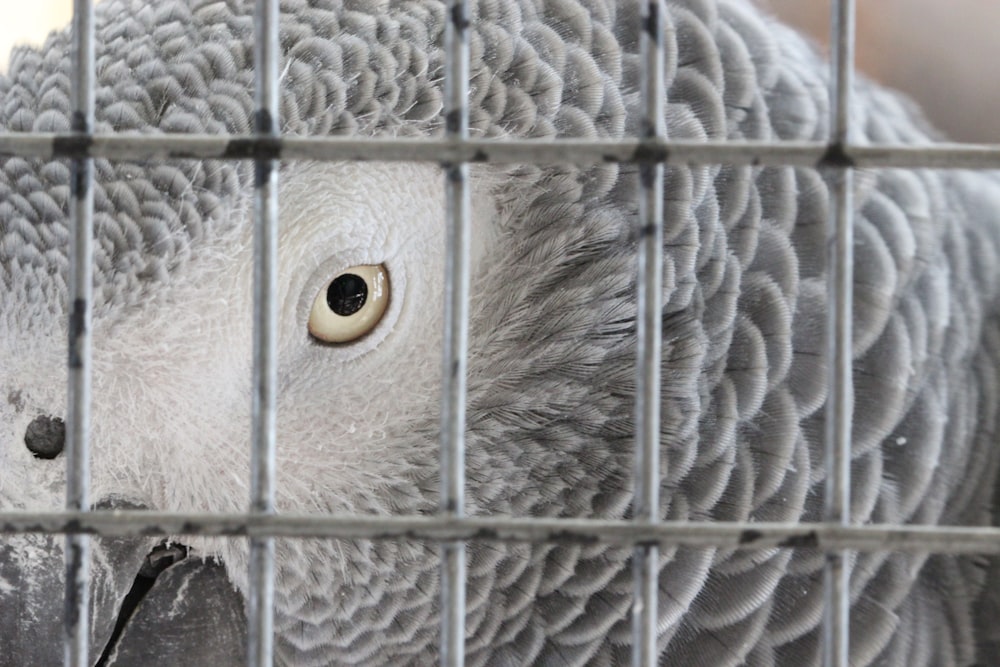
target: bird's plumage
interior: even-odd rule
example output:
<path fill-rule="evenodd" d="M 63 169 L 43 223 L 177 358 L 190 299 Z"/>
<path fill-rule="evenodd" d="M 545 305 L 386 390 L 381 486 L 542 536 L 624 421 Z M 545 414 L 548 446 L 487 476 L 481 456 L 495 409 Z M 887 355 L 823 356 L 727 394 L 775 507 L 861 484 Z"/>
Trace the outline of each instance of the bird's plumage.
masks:
<path fill-rule="evenodd" d="M 622 518 L 630 515 L 633 440 L 636 174 L 634 166 L 476 166 L 466 471 L 469 512 L 483 515 Z M 663 518 L 681 520 L 813 521 L 822 516 L 826 290 L 825 223 L 832 205 L 829 174 L 813 168 L 703 166 L 667 169 L 663 331 Z M 282 170 L 279 448 L 279 509 L 305 512 L 427 513 L 437 508 L 438 357 L 443 283 L 443 183 L 434 165 L 292 163 Z M 130 504 L 166 510 L 241 511 L 247 502 L 250 390 L 250 166 L 231 161 L 116 163 L 96 160 L 94 497 L 107 506 Z M 993 525 L 999 451 L 995 444 L 1000 364 L 1000 179 L 989 173 L 865 169 L 856 175 L 855 212 L 853 517 L 859 523 Z M 639 132 L 636 4 L 599 0 L 482 0 L 473 3 L 470 126 L 475 137 L 622 138 Z M 444 5 L 437 1 L 289 0 L 282 3 L 282 130 L 290 134 L 440 135 Z M 54 508 L 61 505 L 63 468 L 28 453 L 22 435 L 36 415 L 62 415 L 69 171 L 63 163 L 10 157 L 0 168 L 0 263 L 5 407 L 0 462 L 0 508 Z M 97 131 L 245 133 L 252 129 L 252 3 L 241 0 L 108 0 L 98 7 Z M 829 106 L 826 67 L 806 43 L 743 0 L 669 0 L 666 25 L 668 136 L 687 139 L 826 140 Z M 276 651 L 280 664 L 430 664 L 436 652 L 438 608 L 436 547 L 414 542 L 280 541 L 278 545 Z M 625 664 L 629 650 L 630 550 L 604 544 L 473 544 L 469 546 L 467 645 L 469 665 Z M 662 552 L 659 643 L 665 665 L 805 665 L 819 661 L 823 554 L 806 549 L 747 552 L 685 548 Z M 989 619 L 995 563 L 970 557 L 862 553 L 852 559 L 852 665 L 957 665 L 998 659 Z M 153 645 L 165 656 L 201 655 L 218 665 L 219 646 L 240 647 L 238 608 L 222 576 L 246 590 L 246 544 L 198 538 L 185 543 L 226 566 L 166 570 L 108 664 L 142 664 Z M 60 651 L 38 641 L 59 626 L 62 552 L 57 537 L 6 538 L 0 549 L 0 665 L 46 661 Z M 69 37 L 60 32 L 40 50 L 17 50 L 0 88 L 0 122 L 9 131 L 69 131 Z M 336 273 L 359 264 L 385 264 L 393 292 L 383 321 L 355 344 L 333 347 L 311 340 L 305 323 L 315 296 Z M 93 643 L 99 653 L 135 574 L 155 540 L 100 539 L 95 546 Z M 861 81 L 850 113 L 860 143 L 922 143 L 934 135 L 901 98 Z M 178 644 L 141 628 L 198 627 L 220 613 L 232 630 Z M 192 605 L 186 586 L 205 579 L 216 600 Z"/>

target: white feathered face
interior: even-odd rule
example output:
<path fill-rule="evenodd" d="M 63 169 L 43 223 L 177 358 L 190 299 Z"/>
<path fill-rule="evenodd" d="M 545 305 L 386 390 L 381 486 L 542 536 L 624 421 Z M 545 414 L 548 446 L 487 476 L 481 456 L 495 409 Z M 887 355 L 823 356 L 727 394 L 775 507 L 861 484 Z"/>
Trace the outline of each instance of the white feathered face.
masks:
<path fill-rule="evenodd" d="M 385 494 L 385 485 L 409 478 L 408 462 L 424 457 L 435 458 L 436 445 L 427 423 L 436 423 L 439 395 L 441 320 L 443 289 L 444 215 L 443 177 L 437 167 L 425 165 L 312 165 L 288 169 L 280 200 L 283 233 L 280 254 L 281 264 L 279 402 L 279 506 L 300 511 L 391 511 L 392 494 Z"/>
<path fill-rule="evenodd" d="M 436 465 L 444 243 L 443 176 L 436 166 L 393 164 L 301 164 L 285 168 L 280 193 L 278 507 L 282 511 L 389 512 L 425 505 L 429 473 L 422 468 Z M 230 212 L 244 219 L 221 238 L 194 249 L 184 269 L 173 272 L 140 306 L 95 311 L 91 499 L 175 511 L 245 512 L 249 499 L 249 457 L 251 436 L 252 246 L 249 205 Z M 58 510 L 64 503 L 65 459 L 38 459 L 25 445 L 25 432 L 35 418 L 65 415 L 64 318 L 46 311 L 26 319 L 5 319 L 3 437 L 0 441 L 0 506 Z M 246 545 L 241 541 L 190 541 L 204 556 L 222 555 L 235 581 L 243 579 Z M 492 224 L 487 199 L 477 198 L 477 220 Z M 486 228 L 477 223 L 475 258 L 482 255 Z M 118 576 L 131 580 L 136 570 Z"/>
<path fill-rule="evenodd" d="M 439 389 L 444 237 L 443 183 L 439 168 L 423 165 L 309 165 L 286 168 L 280 196 L 279 361 L 278 471 L 280 509 L 300 511 L 387 511 L 384 483 L 407 477 L 406 463 L 416 455 L 434 457 L 424 436 L 436 419 Z M 185 270 L 175 272 L 144 304 L 125 313 L 96 313 L 94 326 L 93 498 L 112 496 L 162 510 L 243 511 L 248 503 L 252 318 L 252 243 L 248 224 L 240 224 L 227 236 L 196 250 Z M 3 476 L 7 496 L 27 500 L 26 507 L 59 507 L 62 465 L 37 459 L 22 445 L 26 425 L 38 415 L 63 416 L 63 324 L 54 317 L 46 331 L 21 327 L 4 338 L 17 341 L 5 380 L 13 408 L 5 412 L 4 465 L 22 469 L 24 474 Z M 248 208 L 232 212 L 247 217 Z M 13 484 L 26 487 L 11 494 Z"/>

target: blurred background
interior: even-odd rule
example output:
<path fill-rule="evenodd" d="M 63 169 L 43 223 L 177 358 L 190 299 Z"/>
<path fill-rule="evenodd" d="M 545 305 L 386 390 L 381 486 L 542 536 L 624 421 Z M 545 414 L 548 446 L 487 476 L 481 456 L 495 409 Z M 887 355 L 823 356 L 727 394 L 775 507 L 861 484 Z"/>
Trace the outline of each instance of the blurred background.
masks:
<path fill-rule="evenodd" d="M 15 2 L 15 0 L 4 0 L 8 8 L 0 22 L 0 70 L 6 71 L 10 51 L 13 46 L 19 44 L 40 44 L 49 32 L 67 25 L 72 12 L 72 0 L 27 0 Z M 16 10 L 9 7 L 15 6 Z"/>
<path fill-rule="evenodd" d="M 1000 6 L 1000 0 L 857 0 L 857 68 L 881 83 L 905 92 L 917 101 L 935 125 L 955 141 L 1000 142 Z M 810 35 L 825 47 L 828 41 L 831 11 L 828 0 L 756 0 L 758 4 Z"/>
<path fill-rule="evenodd" d="M 1000 142 L 1000 0 L 857 0 L 858 22 L 857 65 L 867 75 L 916 99 L 936 126 L 956 141 Z M 5 12 L 0 28 L 0 69 L 5 69 L 10 48 L 13 44 L 41 42 L 49 31 L 69 23 L 72 0 L 28 0 L 16 3 L 17 10 Z M 829 0 L 754 0 L 759 5 L 812 36 L 817 44 L 825 45 L 829 31 Z"/>

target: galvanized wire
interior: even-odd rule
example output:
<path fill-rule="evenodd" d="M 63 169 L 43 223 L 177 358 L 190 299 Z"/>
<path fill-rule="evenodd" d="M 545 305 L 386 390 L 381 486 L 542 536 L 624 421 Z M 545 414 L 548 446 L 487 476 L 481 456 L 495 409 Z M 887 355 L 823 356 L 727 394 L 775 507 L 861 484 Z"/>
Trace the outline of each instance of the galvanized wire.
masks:
<path fill-rule="evenodd" d="M 441 475 L 440 511 L 444 517 L 457 518 L 464 516 L 466 377 L 468 334 L 468 308 L 470 267 L 471 202 L 468 164 L 464 162 L 443 163 L 445 175 L 445 222 L 446 230 L 444 320 L 442 361 L 441 449 L 440 453 Z M 444 84 L 446 138 L 460 142 L 468 138 L 469 55 L 467 0 L 449 1 L 445 40 L 446 74 Z M 464 666 L 466 558 L 466 545 L 463 541 L 444 542 L 441 547 L 441 618 L 440 663 L 443 667 L 459 667 Z"/>
<path fill-rule="evenodd" d="M 663 521 L 653 525 L 627 520 L 601 520 L 593 519 L 425 516 L 421 515 L 379 516 L 294 514 L 198 513 L 125 510 L 81 512 L 36 512 L 14 511 L 0 512 L 0 534 L 87 534 L 107 536 L 189 536 L 311 538 L 388 540 L 547 542 L 569 544 L 592 544 L 596 541 L 623 546 L 654 542 L 666 548 L 679 546 L 747 550 L 763 550 L 776 548 L 821 550 L 848 549 L 855 551 L 955 554 L 1000 554 L 1000 528 L 979 526 L 897 525 L 847 525 L 822 523 L 728 522 Z"/>
<path fill-rule="evenodd" d="M 68 348 L 68 388 L 65 450 L 67 458 L 66 510 L 84 512 L 89 511 L 91 394 L 92 377 L 91 330 L 93 298 L 93 159 L 78 157 L 71 160 L 70 242 Z M 89 589 L 90 551 L 89 536 L 71 533 L 65 540 L 66 555 L 64 629 L 65 635 L 64 664 L 70 667 L 83 667 L 89 664 Z M 76 135 L 88 135 L 93 131 L 95 98 L 94 83 L 94 16 L 92 0 L 74 0 L 72 29 L 73 41 L 73 65 L 71 86 L 72 130 Z"/>
<path fill-rule="evenodd" d="M 828 301 L 826 331 L 829 394 L 826 407 L 825 462 L 826 476 L 824 517 L 826 521 L 843 526 L 850 524 L 851 477 L 850 473 L 852 426 L 854 399 L 852 375 L 853 271 L 853 171 L 849 166 L 832 173 L 832 204 L 827 227 L 828 273 Z M 850 658 L 850 587 L 851 555 L 848 550 L 839 549 L 827 552 L 824 568 L 823 664 L 827 667 L 848 667 Z M 833 5 L 832 27 L 831 126 L 831 145 L 846 146 L 851 140 L 850 113 L 854 56 L 854 0 L 836 0 Z"/>
<path fill-rule="evenodd" d="M 664 165 L 660 163 L 639 165 L 640 183 L 638 209 L 637 360 L 634 518 L 638 523 L 655 524 L 660 520 L 660 416 L 663 297 L 662 293 L 664 198 Z M 664 41 L 666 8 L 662 0 L 649 0 L 642 4 L 640 19 L 641 56 L 645 65 L 640 87 L 643 115 L 640 127 L 641 137 L 663 139 L 666 134 L 664 113 L 665 85 Z M 632 667 L 653 667 L 659 662 L 657 649 L 659 550 L 658 544 L 642 544 L 633 550 Z"/>
<path fill-rule="evenodd" d="M 863 146 L 797 141 L 712 141 L 626 138 L 618 140 L 532 139 L 507 140 L 434 138 L 282 137 L 191 135 L 144 136 L 104 135 L 83 138 L 69 133 L 0 134 L 0 156 L 35 157 L 45 159 L 60 157 L 97 157 L 125 161 L 180 159 L 209 159 L 232 160 L 259 159 L 338 161 L 390 161 L 447 163 L 540 164 L 662 163 L 668 165 L 790 166 L 820 168 L 904 168 L 992 170 L 1000 169 L 1000 145 L 938 143 L 927 145 L 880 144 Z"/>
<path fill-rule="evenodd" d="M 255 162 L 254 225 L 254 292 L 252 440 L 251 461 L 251 512 L 258 514 L 273 514 L 275 509 L 276 423 L 277 398 L 278 242 L 278 160 L 263 158 Z M 273 663 L 274 538 L 256 536 L 250 539 L 247 664 L 253 667 L 268 667 Z M 278 35 L 279 15 L 279 0 L 257 0 L 255 7 L 255 95 L 256 111 L 255 128 L 259 136 L 278 137 L 279 85 L 278 69 L 280 54 Z"/>

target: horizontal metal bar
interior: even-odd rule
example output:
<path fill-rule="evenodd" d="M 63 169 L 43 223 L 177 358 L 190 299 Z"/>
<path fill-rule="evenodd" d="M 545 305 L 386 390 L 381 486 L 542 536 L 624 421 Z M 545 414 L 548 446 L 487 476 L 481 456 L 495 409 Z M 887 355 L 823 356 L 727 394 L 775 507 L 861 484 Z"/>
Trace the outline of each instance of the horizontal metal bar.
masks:
<path fill-rule="evenodd" d="M 176 159 L 301 159 L 331 161 L 406 161 L 495 163 L 594 164 L 609 162 L 632 163 L 766 165 L 785 165 L 811 167 L 1000 169 L 1000 145 L 937 143 L 922 145 L 843 146 L 816 142 L 711 142 L 628 138 L 619 140 L 542 140 L 424 139 L 264 136 L 171 135 L 139 136 L 134 135 L 0 134 L 0 155 L 44 158 L 65 157 L 91 157 L 118 160 Z"/>
<path fill-rule="evenodd" d="M 0 534 L 51 533 L 88 534 L 110 536 L 166 536 L 183 535 L 298 538 L 385 539 L 441 541 L 471 540 L 476 541 L 586 543 L 602 542 L 626 546 L 641 543 L 742 549 L 803 548 L 830 550 L 929 552 L 944 554 L 1000 554 L 1000 527 L 961 527 L 922 525 L 842 525 L 818 523 L 666 522 L 645 525 L 630 521 L 582 519 L 548 519 L 489 517 L 312 515 L 293 514 L 269 515 L 186 513 L 131 510 L 96 510 L 88 512 L 0 512 Z"/>

